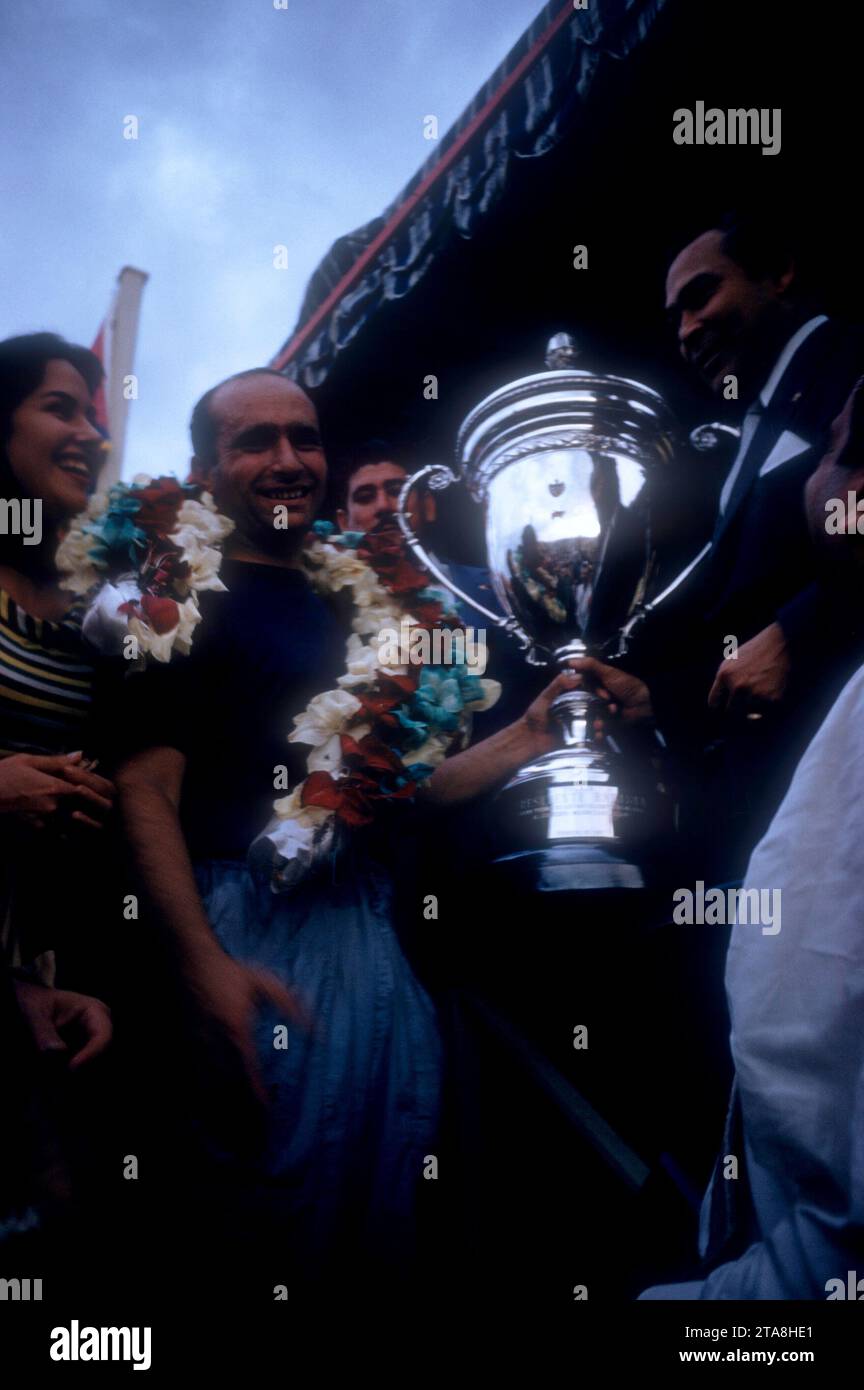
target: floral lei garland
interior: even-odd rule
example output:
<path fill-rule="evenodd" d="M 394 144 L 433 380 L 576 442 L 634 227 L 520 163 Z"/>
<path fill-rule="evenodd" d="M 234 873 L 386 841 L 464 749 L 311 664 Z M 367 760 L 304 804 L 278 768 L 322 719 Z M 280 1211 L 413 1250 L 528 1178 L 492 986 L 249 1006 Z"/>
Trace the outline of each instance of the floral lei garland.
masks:
<path fill-rule="evenodd" d="M 286 797 L 274 803 L 275 819 L 253 846 L 252 857 L 268 861 L 274 892 L 292 887 L 330 846 L 337 825 L 360 826 L 373 821 L 377 803 L 411 798 L 453 747 L 468 740 L 471 713 L 491 707 L 501 694 L 499 683 L 480 678 L 480 668 L 459 664 L 391 665 L 392 634 L 400 632 L 410 632 L 441 627 L 461 629 L 461 620 L 449 609 L 450 595 L 429 585 L 429 576 L 411 561 L 400 533 L 392 528 L 372 533 L 335 533 L 331 522 L 317 522 L 302 558 L 315 591 L 326 596 L 350 587 L 355 610 L 347 646 L 347 671 L 337 679 L 337 689 L 315 696 L 295 722 L 288 741 L 311 745 L 306 778 Z"/>
<path fill-rule="evenodd" d="M 462 626 L 445 591 L 429 585 L 427 573 L 414 564 L 398 531 L 336 534 L 331 522 L 316 522 L 301 559 L 312 586 L 325 597 L 350 588 L 354 604 L 345 671 L 334 689 L 315 696 L 295 721 L 288 741 L 311 745 L 305 779 L 274 805 L 275 818 L 251 848 L 251 861 L 267 864 L 274 892 L 295 885 L 332 844 L 337 825 L 360 826 L 373 821 L 377 804 L 411 798 L 453 747 L 467 742 L 472 712 L 489 708 L 499 698 L 500 686 L 464 664 L 392 665 L 392 634 Z M 199 615 L 198 592 L 226 589 L 219 576 L 222 543 L 233 528 L 204 489 L 166 477 L 137 476 L 131 484 L 120 483 L 92 501 L 57 550 L 62 587 L 90 600 L 81 626 L 85 638 L 106 655 L 127 655 L 126 638 L 136 638 L 139 660 L 169 661 L 174 649 L 188 654 Z"/>
<path fill-rule="evenodd" d="M 103 654 L 127 656 L 126 638 L 135 638 L 140 662 L 148 656 L 166 663 L 175 649 L 188 654 L 195 625 L 201 620 L 196 595 L 205 590 L 225 590 L 218 576 L 222 543 L 234 525 L 218 512 L 211 496 L 198 485 L 181 484 L 176 478 L 138 475 L 131 484 L 118 483 L 106 493 L 95 496 L 64 538 L 57 555 L 62 587 L 90 600 L 82 625 L 83 636 Z"/>

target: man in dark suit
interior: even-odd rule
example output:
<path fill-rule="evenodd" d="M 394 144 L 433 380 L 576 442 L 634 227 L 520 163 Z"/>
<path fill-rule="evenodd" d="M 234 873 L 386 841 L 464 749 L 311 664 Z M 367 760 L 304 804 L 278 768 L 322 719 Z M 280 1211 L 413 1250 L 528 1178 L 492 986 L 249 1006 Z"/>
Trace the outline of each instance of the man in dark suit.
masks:
<path fill-rule="evenodd" d="M 684 359 L 718 396 L 747 402 L 739 448 L 721 492 L 712 539 L 679 579 L 655 600 L 626 664 L 644 683 L 640 688 L 621 672 L 592 670 L 624 718 L 642 718 L 650 708 L 669 742 L 682 754 L 691 774 L 684 797 L 691 826 L 710 809 L 712 853 L 701 860 L 713 877 L 737 877 L 783 794 L 797 760 L 849 670 L 855 619 L 824 600 L 816 582 L 803 505 L 803 487 L 825 450 L 831 424 L 864 368 L 864 332 L 820 314 L 785 239 L 759 221 L 729 218 L 695 238 L 672 260 L 666 280 L 666 307 Z"/>

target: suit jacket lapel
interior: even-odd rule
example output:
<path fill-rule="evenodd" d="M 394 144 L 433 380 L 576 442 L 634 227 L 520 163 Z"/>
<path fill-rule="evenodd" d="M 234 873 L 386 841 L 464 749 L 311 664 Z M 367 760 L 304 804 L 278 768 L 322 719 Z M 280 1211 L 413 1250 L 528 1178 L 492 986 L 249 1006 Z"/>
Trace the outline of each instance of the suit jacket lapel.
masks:
<path fill-rule="evenodd" d="M 799 403 L 832 338 L 830 321 L 818 326 L 802 343 L 785 370 L 749 444 L 725 511 L 718 519 L 712 543 L 716 545 L 730 525 L 750 491 L 764 464 L 769 463 L 776 450 L 776 467 L 805 450 L 796 443 L 794 426 L 800 411 Z M 811 447 L 809 439 L 798 435 L 804 447 Z"/>

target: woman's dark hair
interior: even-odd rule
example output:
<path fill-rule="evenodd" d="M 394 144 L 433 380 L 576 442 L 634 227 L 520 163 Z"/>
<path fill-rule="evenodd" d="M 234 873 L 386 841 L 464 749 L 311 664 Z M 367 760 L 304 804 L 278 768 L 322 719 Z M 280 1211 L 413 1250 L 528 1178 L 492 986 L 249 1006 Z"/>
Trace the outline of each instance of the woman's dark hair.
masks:
<path fill-rule="evenodd" d="M 92 396 L 103 380 L 104 370 L 97 356 L 87 348 L 69 343 L 59 335 L 47 331 L 13 337 L 0 342 L 0 447 L 5 455 L 5 445 L 11 432 L 13 414 L 22 401 L 38 389 L 44 377 L 47 364 L 52 360 L 62 360 L 71 364 L 84 379 Z"/>

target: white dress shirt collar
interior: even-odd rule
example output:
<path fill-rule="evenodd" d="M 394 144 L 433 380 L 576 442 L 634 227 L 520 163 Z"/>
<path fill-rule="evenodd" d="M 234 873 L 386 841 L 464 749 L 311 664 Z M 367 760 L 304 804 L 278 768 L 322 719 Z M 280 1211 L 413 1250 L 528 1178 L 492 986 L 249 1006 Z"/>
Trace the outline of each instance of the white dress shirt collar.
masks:
<path fill-rule="evenodd" d="M 827 321 L 827 315 L 821 314 L 812 317 L 806 322 L 791 336 L 779 356 L 771 373 L 759 394 L 759 400 L 763 408 L 767 408 L 788 366 L 798 349 L 814 330 Z"/>

